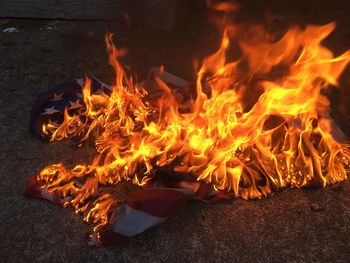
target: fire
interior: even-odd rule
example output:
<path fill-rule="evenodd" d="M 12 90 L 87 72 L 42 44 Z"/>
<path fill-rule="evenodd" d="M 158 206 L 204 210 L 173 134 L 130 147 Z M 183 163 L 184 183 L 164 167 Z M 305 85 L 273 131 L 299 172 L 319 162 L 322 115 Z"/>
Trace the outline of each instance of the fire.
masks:
<path fill-rule="evenodd" d="M 62 164 L 54 164 L 43 169 L 38 176 L 47 191 L 59 193 L 66 205 L 74 207 L 77 212 L 85 212 L 85 220 L 95 223 L 96 228 L 107 223 L 111 212 L 117 205 L 112 195 L 101 190 L 102 186 L 118 184 L 123 181 L 130 181 L 135 185 L 146 186 L 158 170 L 166 167 L 170 171 L 184 173 L 209 183 L 217 190 L 223 190 L 245 199 L 261 198 L 278 189 L 289 187 L 325 186 L 345 180 L 350 169 L 349 162 L 350 157 L 349 144 L 336 138 L 336 127 L 329 114 L 330 102 L 323 92 L 338 85 L 338 79 L 350 59 L 350 50 L 337 57 L 321 43 L 335 28 L 335 23 L 322 26 L 308 26 L 304 29 L 293 27 L 277 40 L 260 27 L 253 27 L 237 35 L 237 27 L 228 26 L 224 31 L 220 47 L 216 53 L 206 58 L 197 72 L 197 76 L 192 95 L 188 94 L 187 100 L 180 102 L 172 90 L 156 75 L 155 82 L 163 92 L 160 98 L 152 99 L 143 84 L 137 84 L 118 60 L 125 52 L 116 48 L 112 41 L 112 35 L 107 35 L 106 40 L 111 65 L 115 68 L 115 80 L 110 94 L 102 93 L 94 95 L 91 91 L 91 81 L 87 78 L 82 92 L 85 106 L 72 114 L 66 109 L 62 124 L 47 123 L 43 127 L 43 131 L 51 136 L 51 141 L 79 136 L 82 143 L 92 138 L 96 147 L 96 158 L 89 164 L 78 164 L 70 170 Z M 234 40 L 242 52 L 240 59 L 228 63 L 226 57 Z"/>

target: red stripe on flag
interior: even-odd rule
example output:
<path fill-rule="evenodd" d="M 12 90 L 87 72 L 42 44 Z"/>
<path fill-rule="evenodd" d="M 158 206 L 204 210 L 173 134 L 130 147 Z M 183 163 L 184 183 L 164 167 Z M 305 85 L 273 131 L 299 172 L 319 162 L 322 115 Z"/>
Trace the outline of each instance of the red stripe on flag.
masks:
<path fill-rule="evenodd" d="M 167 217 L 171 215 L 175 212 L 177 208 L 185 203 L 194 196 L 191 196 L 175 190 L 167 189 L 146 188 L 134 191 L 128 198 L 125 203 L 134 209 L 138 210 L 160 217 Z"/>
<path fill-rule="evenodd" d="M 24 195 L 28 197 L 42 199 L 46 200 L 58 205 L 62 205 L 69 199 L 67 198 L 63 198 L 56 192 L 48 192 L 45 188 L 41 188 L 43 187 L 43 185 L 42 181 L 38 180 L 38 178 L 37 174 L 34 174 L 29 180 L 27 184 L 26 191 L 25 189 Z"/>
<path fill-rule="evenodd" d="M 99 229 L 97 233 L 92 233 L 92 234 L 89 238 L 89 245 L 96 246 L 96 245 L 101 246 L 109 246 L 118 244 L 126 238 L 126 237 L 116 232 L 114 232 L 110 225 L 105 225 Z"/>
<path fill-rule="evenodd" d="M 102 227 L 90 236 L 90 245 L 95 245 L 104 246 L 117 244 L 127 237 L 136 235 L 162 222 L 174 213 L 181 206 L 191 199 L 197 199 L 208 202 L 215 202 L 230 199 L 229 194 L 219 191 L 215 191 L 212 186 L 203 182 L 196 181 L 195 179 L 178 175 L 173 176 L 158 176 L 156 181 L 148 188 L 144 188 L 136 190 L 132 193 L 122 205 L 115 210 L 118 215 L 110 220 L 109 224 Z M 25 193 L 26 197 L 34 197 L 48 200 L 56 204 L 62 205 L 68 198 L 62 198 L 58 193 L 52 192 L 48 192 L 43 186 L 42 181 L 39 180 L 36 174 L 29 179 Z M 118 213 L 118 209 L 124 206 L 132 208 L 126 210 L 122 213 Z M 164 186 L 170 188 L 163 188 Z"/>
<path fill-rule="evenodd" d="M 42 185 L 40 181 L 38 181 L 37 176 L 37 174 L 34 174 L 28 181 L 27 186 L 25 190 L 24 195 L 28 197 L 38 198 L 42 198 L 41 193 L 41 187 Z"/>

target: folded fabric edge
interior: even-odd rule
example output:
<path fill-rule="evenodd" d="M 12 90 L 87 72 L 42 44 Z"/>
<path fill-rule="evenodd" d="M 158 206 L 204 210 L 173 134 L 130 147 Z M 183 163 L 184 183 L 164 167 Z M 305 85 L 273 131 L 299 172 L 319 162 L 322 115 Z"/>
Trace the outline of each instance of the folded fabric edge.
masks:
<path fill-rule="evenodd" d="M 54 192 L 50 192 L 46 189 L 42 187 L 43 185 L 42 181 L 38 180 L 38 174 L 33 174 L 35 175 L 31 176 L 27 183 L 27 186 L 23 194 L 27 197 L 33 198 L 42 199 L 46 200 L 58 205 L 63 206 L 64 203 L 70 199 L 69 197 L 63 198 L 61 198 L 58 194 Z"/>
<path fill-rule="evenodd" d="M 102 226 L 89 235 L 88 244 L 92 246 L 107 246 L 119 244 L 123 240 L 130 237 L 135 236 L 143 232 L 152 227 L 164 222 L 182 206 L 190 200 L 199 200 L 211 203 L 231 199 L 227 193 L 219 191 L 213 191 L 211 186 L 203 182 L 194 181 L 185 188 L 165 188 L 159 187 L 155 188 L 151 187 L 138 189 L 131 193 L 129 197 L 119 206 L 113 211 L 113 215 L 108 224 Z M 24 195 L 33 198 L 44 199 L 61 206 L 70 198 L 62 198 L 54 192 L 48 192 L 43 186 L 42 181 L 38 180 L 37 173 L 29 179 Z"/>

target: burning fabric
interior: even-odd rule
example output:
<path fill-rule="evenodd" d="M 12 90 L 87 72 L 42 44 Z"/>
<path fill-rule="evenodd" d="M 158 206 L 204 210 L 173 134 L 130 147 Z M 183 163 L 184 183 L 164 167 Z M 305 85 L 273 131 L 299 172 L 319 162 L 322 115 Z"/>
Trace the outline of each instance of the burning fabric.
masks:
<path fill-rule="evenodd" d="M 350 152 L 346 137 L 331 118 L 329 114 L 329 101 L 324 91 L 339 85 L 337 81 L 350 59 L 350 50 L 337 57 L 321 43 L 334 29 L 335 25 L 331 23 L 323 26 L 308 26 L 304 30 L 296 27 L 291 29 L 278 39 L 259 27 L 244 28 L 229 26 L 225 29 L 219 50 L 205 59 L 197 72 L 196 84 L 192 85 L 159 69 L 151 74 L 150 80 L 137 84 L 118 58 L 124 53 L 113 45 L 111 34 L 106 37 L 107 49 L 116 74 L 115 81 L 112 86 L 105 85 L 94 78 L 68 83 L 40 95 L 32 110 L 31 129 L 37 136 L 59 141 L 67 138 L 78 137 L 82 144 L 93 139 L 97 155 L 91 163 L 81 163 L 69 168 L 62 164 L 49 165 L 30 179 L 26 192 L 28 196 L 44 198 L 61 205 L 71 206 L 78 212 L 85 214 L 84 220 L 95 224 L 89 241 L 95 245 L 106 245 L 115 243 L 126 237 L 133 236 L 165 220 L 180 206 L 190 199 L 198 199 L 211 202 L 236 197 L 247 199 L 261 198 L 279 189 L 296 187 L 325 186 L 345 180 L 350 169 L 349 162 Z M 113 186 L 126 180 L 138 186 L 124 202 L 119 202 L 113 193 Z M 232 62 L 227 61 L 226 56 L 234 45 L 241 51 L 240 58 Z"/>

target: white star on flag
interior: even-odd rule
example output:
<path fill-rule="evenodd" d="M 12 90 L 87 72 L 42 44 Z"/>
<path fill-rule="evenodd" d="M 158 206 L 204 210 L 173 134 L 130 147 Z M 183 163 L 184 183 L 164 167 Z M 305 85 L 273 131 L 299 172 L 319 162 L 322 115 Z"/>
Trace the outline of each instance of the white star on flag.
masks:
<path fill-rule="evenodd" d="M 79 85 L 82 87 L 84 86 L 84 80 L 80 78 L 81 79 L 76 79 L 76 81 L 78 84 Z"/>
<path fill-rule="evenodd" d="M 61 111 L 55 109 L 53 105 L 52 107 L 49 108 L 45 108 L 45 112 L 44 112 L 40 115 L 46 115 L 46 114 L 50 115 Z"/>
<path fill-rule="evenodd" d="M 78 98 L 75 102 L 69 101 L 70 105 L 68 108 L 69 109 L 77 109 L 83 107 L 80 103 L 80 101 Z"/>
<path fill-rule="evenodd" d="M 101 83 L 102 89 L 104 87 L 105 88 L 111 91 L 112 91 L 112 87 L 111 86 L 106 84 L 95 78 L 93 79 L 98 82 L 100 85 Z"/>
<path fill-rule="evenodd" d="M 59 94 L 54 94 L 54 98 L 49 101 L 57 101 L 62 100 L 62 98 L 63 92 Z"/>

